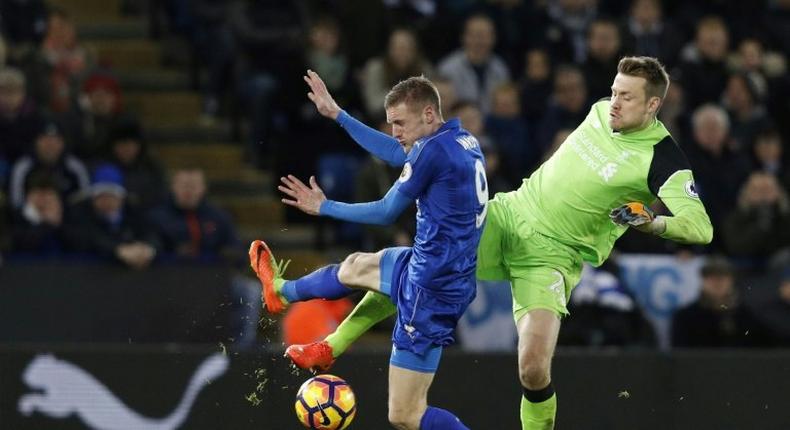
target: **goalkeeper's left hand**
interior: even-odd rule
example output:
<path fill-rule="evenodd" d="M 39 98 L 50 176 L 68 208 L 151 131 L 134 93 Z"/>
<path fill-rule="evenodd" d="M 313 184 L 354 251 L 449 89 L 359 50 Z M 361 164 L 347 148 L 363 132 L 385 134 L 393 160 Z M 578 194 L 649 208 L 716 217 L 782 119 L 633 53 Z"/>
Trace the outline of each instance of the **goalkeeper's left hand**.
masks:
<path fill-rule="evenodd" d="M 609 215 L 610 219 L 616 224 L 621 225 L 629 225 L 634 227 L 640 231 L 653 234 L 662 234 L 666 228 L 665 220 L 659 216 L 657 217 L 652 209 L 646 205 L 640 202 L 630 202 L 612 210 Z"/>

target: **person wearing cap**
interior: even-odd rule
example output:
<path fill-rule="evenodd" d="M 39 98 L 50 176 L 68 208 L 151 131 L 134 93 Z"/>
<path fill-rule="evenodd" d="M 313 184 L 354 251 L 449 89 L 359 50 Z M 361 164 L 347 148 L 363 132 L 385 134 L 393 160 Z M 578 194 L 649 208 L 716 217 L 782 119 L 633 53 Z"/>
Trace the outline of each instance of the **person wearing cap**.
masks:
<path fill-rule="evenodd" d="M 68 152 L 66 150 L 60 127 L 53 121 L 46 120 L 39 123 L 31 154 L 21 157 L 12 167 L 9 184 L 9 198 L 11 207 L 17 209 L 21 208 L 25 202 L 26 183 L 33 172 L 39 172 L 49 175 L 54 181 L 60 196 L 64 202 L 74 198 L 80 193 L 86 191 L 89 184 L 89 175 L 86 167 L 80 159 Z"/>
<path fill-rule="evenodd" d="M 26 90 L 26 78 L 20 70 L 12 67 L 0 68 L 0 137 L 0 158 L 5 158 L 8 163 L 13 163 L 20 157 L 28 153 L 32 142 L 34 141 L 39 130 L 41 118 Z"/>
<path fill-rule="evenodd" d="M 89 162 L 93 162 L 105 155 L 109 147 L 108 139 L 111 130 L 119 124 L 129 121 L 137 121 L 134 117 L 124 111 L 121 88 L 119 83 L 115 77 L 105 72 L 95 72 L 86 79 L 82 87 L 80 108 L 64 113 L 61 117 L 65 130 L 66 141 L 76 154 Z"/>
<path fill-rule="evenodd" d="M 66 228 L 64 222 L 64 210 L 62 201 L 56 184 L 52 177 L 44 173 L 32 174 L 26 185 L 25 202 L 23 206 L 12 213 L 10 230 L 12 241 L 12 252 L 16 254 L 28 255 L 40 257 L 60 256 L 65 250 L 66 236 Z"/>
<path fill-rule="evenodd" d="M 110 130 L 109 137 L 110 148 L 106 159 L 120 168 L 124 176 L 124 182 L 127 193 L 128 202 L 142 211 L 148 210 L 164 202 L 167 197 L 165 175 L 161 165 L 150 155 L 139 122 L 129 121 L 117 125 Z"/>
<path fill-rule="evenodd" d="M 681 309 L 674 315 L 672 323 L 672 347 L 757 347 L 770 345 L 770 336 L 767 330 L 750 309 L 743 305 L 735 286 L 735 270 L 725 257 L 715 256 L 708 259 L 701 269 L 701 288 L 698 300 L 686 307 Z"/>
<path fill-rule="evenodd" d="M 122 172 L 114 165 L 108 163 L 99 165 L 95 170 L 90 188 L 90 198 L 78 203 L 73 211 L 71 220 L 75 225 L 71 239 L 73 245 L 77 250 L 96 254 L 100 257 L 114 259 L 132 268 L 141 269 L 150 265 L 157 253 L 159 241 L 152 228 L 141 214 L 127 204 Z"/>

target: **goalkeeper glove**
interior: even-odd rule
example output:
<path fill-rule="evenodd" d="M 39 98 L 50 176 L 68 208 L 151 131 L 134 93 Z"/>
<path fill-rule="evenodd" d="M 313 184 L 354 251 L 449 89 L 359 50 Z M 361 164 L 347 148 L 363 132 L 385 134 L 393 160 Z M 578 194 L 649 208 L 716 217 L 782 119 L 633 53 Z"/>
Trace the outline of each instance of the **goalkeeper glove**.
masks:
<path fill-rule="evenodd" d="M 652 222 L 655 218 L 655 213 L 647 206 L 640 202 L 630 202 L 614 209 L 610 212 L 609 217 L 615 224 L 622 225 L 628 225 L 636 227 Z"/>

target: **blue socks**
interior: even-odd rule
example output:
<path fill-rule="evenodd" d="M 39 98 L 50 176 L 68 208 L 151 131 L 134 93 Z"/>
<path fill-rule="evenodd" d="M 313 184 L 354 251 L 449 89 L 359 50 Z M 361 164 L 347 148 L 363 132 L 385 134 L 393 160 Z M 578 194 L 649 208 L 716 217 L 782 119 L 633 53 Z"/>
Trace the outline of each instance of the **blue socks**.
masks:
<path fill-rule="evenodd" d="M 300 301 L 304 301 L 316 298 L 322 298 L 331 300 L 345 297 L 352 293 L 354 290 L 345 286 L 339 282 L 337 274 L 340 266 L 336 264 L 324 267 L 296 280 L 285 282 L 280 292 L 283 297 L 290 303 Z"/>
<path fill-rule="evenodd" d="M 434 407 L 428 406 L 420 422 L 420 430 L 470 430 L 458 418 L 449 411 Z"/>

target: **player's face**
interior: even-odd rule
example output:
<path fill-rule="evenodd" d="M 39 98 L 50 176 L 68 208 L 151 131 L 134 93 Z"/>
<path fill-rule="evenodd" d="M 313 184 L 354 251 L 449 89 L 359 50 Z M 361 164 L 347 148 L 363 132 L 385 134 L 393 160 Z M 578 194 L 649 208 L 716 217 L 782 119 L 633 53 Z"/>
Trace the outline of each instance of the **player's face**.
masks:
<path fill-rule="evenodd" d="M 410 151 L 416 140 L 433 133 L 436 119 L 431 106 L 426 106 L 421 110 L 409 108 L 405 103 L 401 103 L 395 106 L 392 106 L 386 109 L 387 123 L 392 125 L 392 135 L 404 149 L 407 154 Z"/>
<path fill-rule="evenodd" d="M 625 132 L 637 130 L 645 127 L 651 122 L 660 105 L 660 97 L 646 97 L 646 82 L 645 78 L 617 73 L 611 88 L 612 92 L 609 116 L 609 125 L 614 131 Z"/>

